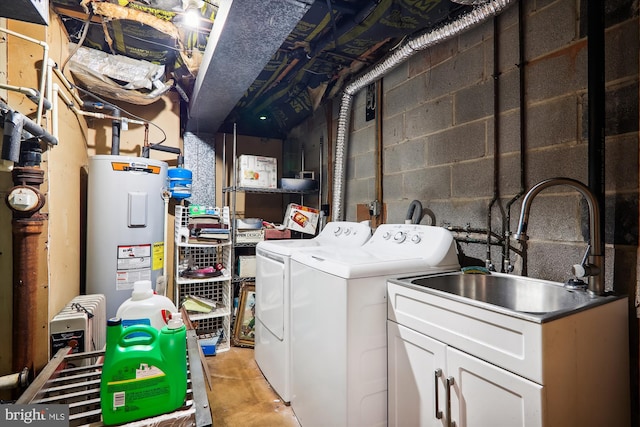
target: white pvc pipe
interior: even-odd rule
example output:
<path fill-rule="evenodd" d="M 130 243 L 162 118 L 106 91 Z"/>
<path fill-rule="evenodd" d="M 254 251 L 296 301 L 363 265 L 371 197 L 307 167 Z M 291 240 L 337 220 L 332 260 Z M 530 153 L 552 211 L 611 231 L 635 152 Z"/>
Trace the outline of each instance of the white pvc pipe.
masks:
<path fill-rule="evenodd" d="M 40 96 L 38 104 L 37 113 L 36 124 L 41 125 L 42 115 L 43 113 L 44 99 L 47 77 L 47 70 L 49 46 L 46 42 L 35 39 L 10 30 L 9 29 L 0 27 L 0 31 L 39 45 L 43 48 L 43 58 L 41 75 L 40 86 Z"/>
<path fill-rule="evenodd" d="M 58 138 L 58 96 L 62 96 L 59 85 L 54 83 L 52 88 L 53 94 L 51 99 L 52 105 L 52 128 L 51 130 L 54 137 Z"/>
<path fill-rule="evenodd" d="M 28 370 L 23 370 L 22 372 L 0 376 L 0 390 L 7 390 L 14 389 L 20 386 L 25 386 L 27 383 L 27 376 Z"/>
<path fill-rule="evenodd" d="M 76 101 L 79 105 L 83 105 L 85 103 L 84 102 L 80 97 L 74 90 L 74 87 L 64 75 L 59 68 L 55 67 L 54 66 L 53 70 L 63 84 L 72 95 Z"/>
<path fill-rule="evenodd" d="M 164 216 L 164 238 L 163 243 L 164 241 L 163 250 L 164 248 L 163 261 L 163 271 L 162 275 L 166 278 L 166 271 L 168 248 L 167 250 L 168 236 L 167 230 L 168 224 L 168 219 L 169 193 L 168 189 L 164 189 L 163 192 L 164 205 L 165 209 Z M 166 297 L 166 284 L 165 287 L 165 291 L 164 293 Z"/>
<path fill-rule="evenodd" d="M 52 70 L 55 63 L 52 59 L 48 59 L 46 65 L 46 79 L 47 77 L 46 86 L 46 98 L 52 103 L 53 91 L 53 83 Z M 51 122 L 48 130 L 52 132 L 52 128 L 53 124 Z M 52 111 L 53 109 L 53 105 L 51 105 Z M 42 93 L 41 96 L 45 96 Z M 53 111 L 51 115 L 54 115 Z"/>

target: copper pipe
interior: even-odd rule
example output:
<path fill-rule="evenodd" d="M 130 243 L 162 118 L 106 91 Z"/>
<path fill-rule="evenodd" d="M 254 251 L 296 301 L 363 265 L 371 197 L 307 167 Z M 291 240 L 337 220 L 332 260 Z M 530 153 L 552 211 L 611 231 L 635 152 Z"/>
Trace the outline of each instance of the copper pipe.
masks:
<path fill-rule="evenodd" d="M 35 211 L 21 212 L 13 209 L 12 231 L 13 241 L 13 340 L 12 344 L 13 350 L 12 361 L 13 371 L 21 371 L 27 368 L 29 372 L 34 372 L 35 346 L 34 340 L 37 330 L 38 307 L 37 303 L 38 281 L 38 263 L 40 235 L 43 230 L 45 216 L 39 213 L 40 205 Z M 44 179 L 44 171 L 34 167 L 17 167 L 11 172 L 15 186 L 23 186 L 27 185 L 38 191 L 40 185 Z"/>
<path fill-rule="evenodd" d="M 12 220 L 13 230 L 13 339 L 13 371 L 19 371 L 27 367 L 31 373 L 34 369 L 34 347 L 33 339 L 37 325 L 37 300 L 38 274 L 37 270 L 39 237 L 43 228 L 43 220 L 39 218 L 21 218 Z"/>

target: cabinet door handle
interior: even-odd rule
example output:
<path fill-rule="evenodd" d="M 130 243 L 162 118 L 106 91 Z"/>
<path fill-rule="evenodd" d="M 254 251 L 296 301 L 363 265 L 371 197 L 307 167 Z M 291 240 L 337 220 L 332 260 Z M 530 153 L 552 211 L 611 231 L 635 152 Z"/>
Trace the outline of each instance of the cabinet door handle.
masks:
<path fill-rule="evenodd" d="M 442 375 L 442 369 L 439 368 L 434 371 L 433 372 L 433 382 L 434 386 L 433 391 L 435 395 L 436 399 L 435 405 L 436 405 L 435 411 L 434 411 L 436 415 L 436 418 L 440 420 L 442 419 L 442 411 L 439 410 L 440 406 L 438 402 L 438 380 Z"/>
<path fill-rule="evenodd" d="M 456 424 L 452 422 L 451 417 L 451 389 L 454 383 L 454 377 L 448 377 L 446 380 L 446 411 L 447 427 L 452 427 Z"/>
<path fill-rule="evenodd" d="M 442 375 L 442 370 L 439 368 L 434 371 L 434 384 L 435 406 L 435 415 L 436 419 L 442 419 L 443 413 L 439 409 L 439 379 Z"/>

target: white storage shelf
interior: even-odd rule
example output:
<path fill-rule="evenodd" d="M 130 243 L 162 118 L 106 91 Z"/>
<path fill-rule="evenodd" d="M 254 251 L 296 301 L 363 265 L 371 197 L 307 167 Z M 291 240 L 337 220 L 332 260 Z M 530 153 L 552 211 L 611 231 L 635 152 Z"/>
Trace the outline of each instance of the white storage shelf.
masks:
<path fill-rule="evenodd" d="M 217 352 L 228 350 L 230 346 L 230 320 L 232 303 L 231 290 L 231 273 L 213 277 L 183 277 L 184 272 L 189 269 L 196 269 L 216 266 L 221 263 L 228 272 L 232 271 L 231 259 L 232 253 L 232 242 L 226 240 L 194 243 L 189 242 L 188 216 L 189 212 L 187 207 L 176 205 L 175 220 L 175 303 L 180 307 L 189 295 L 215 301 L 217 307 L 210 312 L 204 313 L 189 311 L 189 317 L 198 335 L 212 334 L 216 335 L 222 331 L 222 338 L 218 343 Z"/>

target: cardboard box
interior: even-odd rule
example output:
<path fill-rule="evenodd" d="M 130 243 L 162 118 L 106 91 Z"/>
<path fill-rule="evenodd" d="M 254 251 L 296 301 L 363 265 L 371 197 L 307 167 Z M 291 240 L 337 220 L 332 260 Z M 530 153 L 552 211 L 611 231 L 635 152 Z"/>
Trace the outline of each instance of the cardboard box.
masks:
<path fill-rule="evenodd" d="M 286 230 L 270 229 L 264 229 L 265 233 L 264 238 L 265 240 L 286 239 L 291 239 L 291 230 L 287 229 Z"/>
<path fill-rule="evenodd" d="M 257 243 L 263 240 L 265 235 L 264 229 L 258 230 L 236 230 L 236 244 L 252 244 Z"/>
<path fill-rule="evenodd" d="M 298 231 L 303 233 L 315 235 L 319 216 L 319 210 L 312 208 L 292 203 L 290 203 L 287 208 L 283 223 L 289 230 Z"/>
<path fill-rule="evenodd" d="M 255 277 L 256 273 L 256 256 L 252 255 L 253 256 L 238 256 L 238 276 L 244 278 Z"/>
<path fill-rule="evenodd" d="M 277 188 L 277 158 L 248 155 L 241 155 L 238 159 L 237 168 L 238 166 L 237 184 L 239 187 L 262 188 Z"/>

